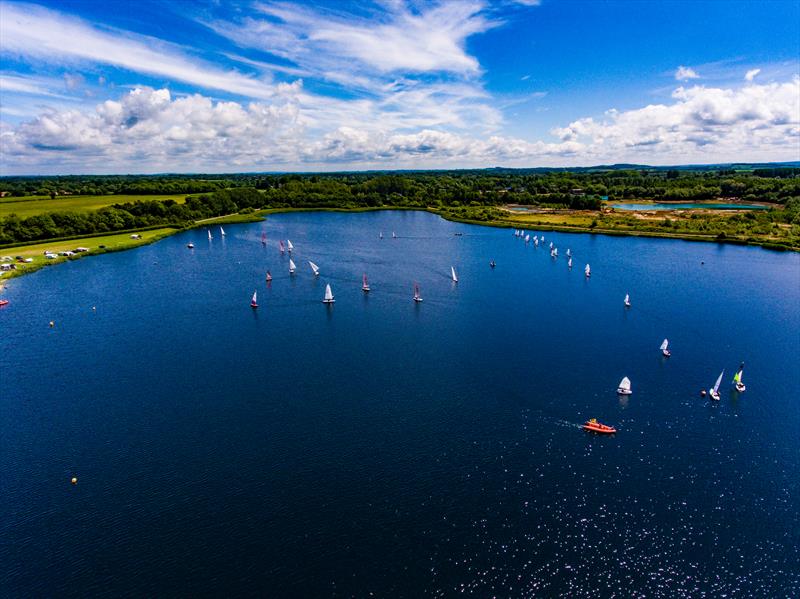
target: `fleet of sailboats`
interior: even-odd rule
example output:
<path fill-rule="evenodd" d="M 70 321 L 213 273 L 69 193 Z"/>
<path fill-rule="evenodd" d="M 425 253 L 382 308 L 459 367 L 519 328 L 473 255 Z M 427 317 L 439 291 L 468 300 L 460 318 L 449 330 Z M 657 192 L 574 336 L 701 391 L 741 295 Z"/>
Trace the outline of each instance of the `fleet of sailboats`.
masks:
<path fill-rule="evenodd" d="M 744 392 L 746 387 L 742 380 L 743 376 L 744 362 L 742 362 L 734 375 L 732 383 L 737 392 Z M 724 377 L 724 368 L 717 378 L 713 386 L 708 390 L 708 394 L 715 402 L 720 400 L 719 388 Z M 620 395 L 632 395 L 631 380 L 627 376 L 622 378 L 616 391 Z M 523 238 L 527 244 L 532 239 L 535 246 L 544 241 L 544 236 L 531 236 L 523 230 L 515 230 L 513 235 Z M 323 303 L 330 304 L 335 302 L 330 284 L 326 284 Z M 283 240 L 279 240 L 279 248 L 282 255 L 287 250 L 291 253 L 294 249 L 292 242 L 287 239 L 285 247 Z M 663 357 L 670 357 L 669 341 L 665 338 L 659 347 Z M 419 283 L 414 281 L 414 302 L 419 303 L 424 300 L 421 296 Z M 361 290 L 365 293 L 370 293 L 370 288 L 366 273 L 363 273 Z M 320 272 L 318 265 L 309 259 L 308 263 L 315 276 L 319 276 Z M 459 280 L 455 268 L 452 264 L 450 270 L 450 279 L 456 284 Z M 257 295 L 257 290 L 254 290 L 250 304 L 253 309 L 258 308 Z M 573 265 L 572 251 L 568 248 L 565 253 L 568 258 L 567 266 L 571 269 Z M 558 250 L 552 240 L 549 245 L 552 257 L 558 257 Z M 293 260 L 289 257 L 289 273 L 294 274 L 297 267 Z M 630 293 L 626 293 L 624 299 L 625 308 L 631 306 Z M 584 270 L 586 278 L 591 276 L 591 266 L 587 263 Z M 269 269 L 266 273 L 266 282 L 271 282 L 273 278 Z M 262 232 L 261 239 L 262 245 L 266 245 L 266 232 Z M 214 239 L 211 230 L 207 229 L 208 240 Z M 224 237 L 226 233 L 220 225 L 220 235 Z M 490 267 L 495 268 L 495 261 L 491 260 Z M 397 238 L 396 232 L 392 231 L 392 238 Z M 191 241 L 186 247 L 193 248 Z M 383 239 L 383 231 L 378 236 Z"/>

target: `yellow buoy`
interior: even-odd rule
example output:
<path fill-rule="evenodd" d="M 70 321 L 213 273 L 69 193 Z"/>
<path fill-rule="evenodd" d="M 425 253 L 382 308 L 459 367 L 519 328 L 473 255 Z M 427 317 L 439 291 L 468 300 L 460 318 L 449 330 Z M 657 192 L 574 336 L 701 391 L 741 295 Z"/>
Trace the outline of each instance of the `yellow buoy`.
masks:
<path fill-rule="evenodd" d="M 71 479 L 71 483 L 74 485 L 77 484 L 77 477 L 72 477 Z"/>
<path fill-rule="evenodd" d="M 54 327 L 54 323 L 55 325 L 54 321 L 50 321 L 49 324 L 49 325 L 51 328 Z"/>

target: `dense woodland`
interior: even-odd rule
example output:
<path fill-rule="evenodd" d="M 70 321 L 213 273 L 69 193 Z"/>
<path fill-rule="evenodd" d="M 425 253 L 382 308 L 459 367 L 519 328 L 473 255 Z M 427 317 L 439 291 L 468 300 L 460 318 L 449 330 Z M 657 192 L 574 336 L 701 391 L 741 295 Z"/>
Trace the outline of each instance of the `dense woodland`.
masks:
<path fill-rule="evenodd" d="M 257 175 L 253 174 L 223 175 L 16 177 L 0 178 L 0 192 L 16 197 L 30 195 L 55 197 L 88 194 L 137 194 L 154 196 L 152 200 L 118 204 L 95 211 L 51 212 L 21 219 L 12 214 L 0 221 L 0 244 L 6 244 L 165 225 L 187 226 L 200 219 L 270 208 L 357 208 L 386 206 L 432 208 L 473 220 L 493 220 L 498 214 L 494 207 L 511 203 L 599 211 L 603 200 L 623 200 L 698 201 L 722 198 L 778 203 L 786 207 L 752 218 L 800 225 L 800 167 L 771 167 L 743 171 L 728 169 L 688 170 L 644 168 L 640 169 L 519 170 L 499 169 L 463 171 Z M 157 195 L 194 194 L 183 203 L 158 199 Z"/>

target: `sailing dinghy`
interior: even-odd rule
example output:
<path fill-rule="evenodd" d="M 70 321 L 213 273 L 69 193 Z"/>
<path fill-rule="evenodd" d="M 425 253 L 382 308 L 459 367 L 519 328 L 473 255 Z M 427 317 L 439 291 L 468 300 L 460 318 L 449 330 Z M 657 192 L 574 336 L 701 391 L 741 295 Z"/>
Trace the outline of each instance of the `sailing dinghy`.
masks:
<path fill-rule="evenodd" d="M 366 293 L 368 293 L 370 290 L 366 273 L 363 274 L 362 283 L 362 291 Z"/>
<path fill-rule="evenodd" d="M 567 264 L 568 264 L 568 268 L 572 269 L 572 258 L 570 257 Z"/>
<path fill-rule="evenodd" d="M 315 276 L 319 276 L 319 270 L 318 266 L 314 263 L 310 261 L 308 261 L 308 263 L 312 270 Z"/>
<path fill-rule="evenodd" d="M 257 292 L 255 289 L 250 303 L 251 308 L 255 309 L 258 308 L 257 297 Z"/>
<path fill-rule="evenodd" d="M 279 245 L 280 253 L 283 254 L 285 253 L 285 248 L 282 240 L 279 240 Z"/>
<path fill-rule="evenodd" d="M 617 390 L 617 394 L 622 395 L 628 395 L 632 394 L 631 386 L 631 382 L 628 377 L 624 377 L 620 382 Z"/>
<path fill-rule="evenodd" d="M 742 392 L 746 391 L 746 387 L 742 381 L 743 370 L 744 366 L 744 362 L 742 362 L 738 370 L 734 376 L 733 380 L 735 387 L 738 392 Z"/>
<path fill-rule="evenodd" d="M 414 287 L 414 293 L 413 300 L 418 303 L 422 302 L 423 300 L 420 294 L 419 284 L 415 282 Z"/>
<path fill-rule="evenodd" d="M 208 229 L 207 232 L 208 240 L 211 241 L 212 239 L 212 235 L 210 229 Z"/>
<path fill-rule="evenodd" d="M 288 252 L 290 253 L 293 251 L 294 247 L 290 240 L 287 239 L 287 244 Z"/>
<path fill-rule="evenodd" d="M 453 266 L 451 266 L 451 278 L 454 283 L 458 283 L 458 278 L 456 274 L 456 272 Z"/>
<path fill-rule="evenodd" d="M 321 301 L 326 304 L 331 304 L 335 302 L 334 296 L 333 296 L 330 284 L 327 284 L 326 287 L 324 297 L 325 298 Z"/>
<path fill-rule="evenodd" d="M 272 276 L 269 270 L 268 270 L 266 274 L 266 282 L 268 282 L 268 283 L 272 281 Z"/>
<path fill-rule="evenodd" d="M 585 275 L 586 277 L 590 277 L 591 276 L 591 272 L 590 265 L 588 264 L 586 264 L 585 269 Z"/>
<path fill-rule="evenodd" d="M 292 259 L 289 259 L 289 273 L 293 275 L 296 269 L 296 266 Z"/>
<path fill-rule="evenodd" d="M 668 347 L 669 344 L 668 339 L 665 338 L 662 343 L 660 347 L 661 352 L 664 357 L 670 357 L 671 353 Z"/>
<path fill-rule="evenodd" d="M 724 373 L 724 369 L 717 379 L 713 388 L 709 390 L 709 394 L 711 398 L 716 401 L 720 401 L 719 387 L 722 380 Z"/>
<path fill-rule="evenodd" d="M 631 307 L 631 304 L 629 294 L 626 293 L 624 300 L 624 306 L 627 308 Z"/>
<path fill-rule="evenodd" d="M 261 240 L 262 246 L 266 246 L 266 234 L 264 231 L 262 234 Z"/>
<path fill-rule="evenodd" d="M 225 236 L 227 234 L 223 231 L 225 230 L 220 226 L 220 232 L 221 236 Z"/>

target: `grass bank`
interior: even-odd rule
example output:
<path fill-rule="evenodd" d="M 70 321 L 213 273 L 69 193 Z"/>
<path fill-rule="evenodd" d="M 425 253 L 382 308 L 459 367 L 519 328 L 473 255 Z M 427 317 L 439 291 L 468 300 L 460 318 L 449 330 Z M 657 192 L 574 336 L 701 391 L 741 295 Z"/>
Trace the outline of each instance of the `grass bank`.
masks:
<path fill-rule="evenodd" d="M 6 197 L 0 199 L 0 218 L 4 218 L 12 213 L 23 219 L 47 212 L 84 212 L 93 211 L 116 204 L 131 203 L 154 200 L 159 201 L 170 200 L 184 204 L 186 197 L 193 194 L 174 194 L 172 195 L 127 195 L 61 196 L 54 198 L 36 196 L 30 197 Z"/>

